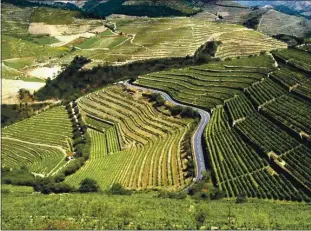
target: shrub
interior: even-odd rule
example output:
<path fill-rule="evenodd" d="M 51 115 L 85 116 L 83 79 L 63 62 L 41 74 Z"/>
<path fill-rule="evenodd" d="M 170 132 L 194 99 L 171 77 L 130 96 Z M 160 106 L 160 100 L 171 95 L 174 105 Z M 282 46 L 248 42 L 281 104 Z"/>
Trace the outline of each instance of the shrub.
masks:
<path fill-rule="evenodd" d="M 174 105 L 176 106 L 171 106 L 169 109 L 172 115 L 175 116 L 179 114 L 183 111 L 183 107 L 178 105 Z"/>
<path fill-rule="evenodd" d="M 130 190 L 125 189 L 120 183 L 115 183 L 110 187 L 109 192 L 110 193 L 114 195 L 131 195 L 132 193 L 132 191 Z"/>
<path fill-rule="evenodd" d="M 85 178 L 85 179 L 81 181 L 79 189 L 79 192 L 83 193 L 92 192 L 98 192 L 100 189 L 96 181 L 92 179 L 88 178 Z"/>
<path fill-rule="evenodd" d="M 260 52 L 260 55 L 265 55 L 266 54 L 266 50 L 265 52 L 264 50 Z"/>
<path fill-rule="evenodd" d="M 160 95 L 159 94 L 156 98 L 156 105 L 155 106 L 159 107 L 164 105 L 165 101 L 165 99 Z"/>
<path fill-rule="evenodd" d="M 246 195 L 244 193 L 240 194 L 238 197 L 237 195 L 236 202 L 237 203 L 243 203 L 247 201 Z"/>
<path fill-rule="evenodd" d="M 192 108 L 190 107 L 184 107 L 182 110 L 181 114 L 180 112 L 181 117 L 195 118 L 199 116 L 198 112 Z"/>
<path fill-rule="evenodd" d="M 2 168 L 2 182 L 6 184 L 20 185 L 29 186 L 33 186 L 35 179 L 34 175 L 29 172 L 27 168 L 28 167 L 23 166 L 19 169 L 14 169 L 10 170 L 6 168 Z"/>

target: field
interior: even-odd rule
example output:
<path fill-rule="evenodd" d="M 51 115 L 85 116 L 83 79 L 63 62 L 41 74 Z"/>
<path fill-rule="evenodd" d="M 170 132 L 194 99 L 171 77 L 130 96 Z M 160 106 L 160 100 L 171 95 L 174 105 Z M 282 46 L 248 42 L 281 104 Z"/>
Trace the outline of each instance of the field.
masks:
<path fill-rule="evenodd" d="M 197 105 L 208 110 L 222 104 L 229 99 L 240 93 L 243 89 L 248 87 L 265 77 L 271 70 L 274 70 L 272 59 L 270 56 L 258 56 L 248 59 L 243 60 L 243 59 L 221 62 L 217 62 L 200 66 L 196 66 L 179 70 L 173 70 L 165 72 L 152 73 L 139 77 L 136 83 L 142 85 L 153 87 L 165 90 L 172 96 L 178 100 L 185 103 Z M 256 66 L 258 62 L 262 66 Z M 239 65 L 243 67 L 239 70 Z M 245 64 L 245 60 L 249 62 Z"/>
<path fill-rule="evenodd" d="M 309 52 L 301 51 L 303 50 L 291 49 L 285 49 L 287 50 L 282 50 L 272 53 L 278 58 L 279 58 L 285 62 L 290 64 L 296 67 L 297 68 L 310 73 L 311 71 L 311 57 Z"/>
<path fill-rule="evenodd" d="M 46 175 L 54 175 L 61 167 L 65 165 L 65 157 L 70 147 L 72 132 L 71 123 L 65 110 L 63 107 L 56 107 L 41 113 L 28 119 L 23 120 L 12 125 L 2 128 L 2 167 L 18 168 L 22 166 L 26 166 L 34 173 Z"/>
<path fill-rule="evenodd" d="M 5 5 L 3 13 L 6 20 L 4 27 L 4 36 L 3 40 L 6 48 L 3 52 L 4 59 L 17 58 L 37 58 L 32 64 L 35 68 L 39 63 L 48 64 L 52 66 L 69 63 L 75 55 L 83 55 L 93 60 L 92 66 L 105 63 L 118 64 L 140 60 L 155 58 L 178 57 L 192 56 L 201 45 L 211 40 L 218 40 L 223 41 L 217 57 L 224 58 L 229 57 L 244 56 L 266 50 L 285 48 L 286 45 L 257 32 L 250 30 L 238 25 L 223 23 L 208 22 L 197 18 L 157 18 L 113 17 L 105 21 L 84 19 L 75 11 L 44 8 L 22 8 L 10 5 Z M 108 33 L 104 31 L 109 29 L 104 27 L 104 23 L 113 29 Z M 243 40 L 237 35 L 243 32 Z M 231 47 L 239 48 L 235 51 L 230 51 Z M 39 52 L 43 46 L 46 52 Z M 14 16 L 10 14 L 18 11 Z"/>
<path fill-rule="evenodd" d="M 30 188 L 2 186 L 2 225 L 3 229 L 80 229 L 197 229 L 209 229 L 214 226 L 223 229 L 290 229 L 294 230 L 298 228 L 307 230 L 311 228 L 309 208 L 309 205 L 304 203 L 274 201 L 268 200 L 249 199 L 248 203 L 236 204 L 235 200 L 205 201 L 201 201 L 197 204 L 195 200 L 188 198 L 184 200 L 177 200 L 158 198 L 156 193 L 140 193 L 129 196 L 110 196 L 103 194 L 72 194 L 50 195 L 32 195 Z M 196 218 L 202 212 L 206 215 L 201 224 Z M 16 208 L 17 205 L 24 212 L 20 213 Z"/>
<path fill-rule="evenodd" d="M 182 146 L 183 138 L 194 122 L 188 119 L 180 119 L 168 116 L 158 111 L 142 97 L 140 92 L 131 95 L 119 86 L 117 87 L 110 87 L 85 96 L 79 99 L 78 103 L 86 122 L 89 127 L 88 132 L 91 137 L 91 149 L 90 158 L 82 168 L 76 173 L 66 179 L 67 183 L 77 186 L 86 176 L 97 180 L 101 188 L 105 188 L 115 182 L 120 183 L 128 188 L 144 189 L 149 188 L 164 188 L 176 190 L 185 186 L 191 179 L 186 174 L 186 167 L 185 151 Z"/>
<path fill-rule="evenodd" d="M 308 116 L 311 111 L 311 105 L 306 92 L 296 93 L 298 87 L 303 89 L 309 87 L 310 81 L 305 75 L 298 70 L 289 66 L 282 66 L 278 70 L 274 68 L 275 61 L 269 56 L 262 56 L 211 63 L 206 65 L 149 74 L 139 77 L 136 83 L 142 85 L 164 90 L 176 99 L 185 103 L 197 105 L 211 111 L 212 117 L 206 129 L 206 138 L 210 164 L 214 173 L 214 183 L 230 197 L 235 197 L 242 194 L 252 197 L 286 200 L 309 201 L 311 190 L 310 173 L 307 169 L 310 161 L 310 129 Z M 306 60 L 310 58 L 307 54 L 303 53 Z M 282 55 L 288 51 L 280 51 Z M 289 50 L 291 54 L 297 52 Z"/>

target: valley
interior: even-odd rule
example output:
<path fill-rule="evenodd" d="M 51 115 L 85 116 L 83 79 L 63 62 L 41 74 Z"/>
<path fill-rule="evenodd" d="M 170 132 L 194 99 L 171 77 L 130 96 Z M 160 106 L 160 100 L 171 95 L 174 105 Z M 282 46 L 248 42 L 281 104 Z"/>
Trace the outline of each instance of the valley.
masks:
<path fill-rule="evenodd" d="M 250 6 L 231 1 L 215 2 L 183 0 L 168 2 L 160 0 L 118 0 L 53 3 L 6 0 L 2 5 L 2 48 L 1 163 L 2 229 L 98 229 L 137 230 L 146 229 L 211 230 L 268 229 L 284 230 L 310 229 L 311 175 L 311 86 L 310 21 L 307 16 L 289 14 L 274 6 Z"/>

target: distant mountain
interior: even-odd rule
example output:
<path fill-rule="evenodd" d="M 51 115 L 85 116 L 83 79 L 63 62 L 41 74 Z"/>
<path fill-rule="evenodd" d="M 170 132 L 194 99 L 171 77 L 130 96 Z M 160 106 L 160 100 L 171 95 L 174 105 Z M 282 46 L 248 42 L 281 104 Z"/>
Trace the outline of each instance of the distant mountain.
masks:
<path fill-rule="evenodd" d="M 287 14 L 299 16 L 303 16 L 307 18 L 311 19 L 311 1 L 299 1 L 293 0 L 295 1 L 235 1 L 243 5 L 248 6 L 257 6 L 261 7 L 266 5 L 270 5 L 274 7 L 274 9 Z"/>

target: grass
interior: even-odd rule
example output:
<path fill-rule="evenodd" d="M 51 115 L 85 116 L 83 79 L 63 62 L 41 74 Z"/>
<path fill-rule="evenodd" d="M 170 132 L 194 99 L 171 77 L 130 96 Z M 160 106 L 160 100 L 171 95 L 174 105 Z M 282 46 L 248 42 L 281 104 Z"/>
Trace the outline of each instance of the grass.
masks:
<path fill-rule="evenodd" d="M 183 155 L 185 151 L 181 145 L 182 140 L 185 134 L 189 131 L 189 126 L 195 121 L 187 119 L 179 119 L 168 116 L 159 112 L 138 93 L 134 95 L 129 94 L 120 87 L 109 87 L 95 93 L 93 93 L 79 99 L 79 104 L 87 123 L 92 123 L 92 126 L 100 131 L 89 130 L 91 137 L 92 148 L 91 149 L 90 158 L 82 168 L 76 173 L 66 179 L 66 182 L 77 187 L 81 180 L 87 176 L 96 180 L 103 189 L 115 182 L 120 183 L 128 188 L 144 189 L 149 188 L 166 188 L 172 190 L 180 189 L 189 183 L 189 178 L 184 176 L 183 170 L 185 170 Z M 107 121 L 115 125 L 108 127 L 105 122 L 100 125 L 100 121 Z M 90 120 L 89 116 L 93 116 L 93 118 L 98 118 L 96 122 Z"/>
<path fill-rule="evenodd" d="M 37 44 L 26 40 L 22 40 L 14 37 L 4 35 L 2 38 L 3 49 L 2 50 L 2 58 L 4 59 L 19 58 L 32 57 L 36 57 L 36 61 L 45 61 L 49 59 L 50 58 L 59 56 L 66 53 L 66 49 L 65 51 L 62 47 L 57 48 L 40 45 Z M 44 52 L 41 51 L 44 49 Z"/>
<path fill-rule="evenodd" d="M 35 57 L 28 57 L 24 58 L 20 58 L 8 60 L 4 60 L 3 63 L 7 66 L 11 68 L 17 69 L 18 70 L 32 65 L 35 59 Z"/>
<path fill-rule="evenodd" d="M 198 203 L 191 199 L 179 200 L 158 198 L 156 193 L 140 193 L 129 196 L 110 196 L 103 194 L 82 194 L 42 195 L 38 194 L 32 195 L 30 189 L 15 187 L 6 186 L 2 189 L 13 191 L 2 194 L 2 229 L 108 229 L 197 229 L 201 227 L 203 229 L 209 229 L 213 226 L 222 229 L 290 229 L 294 230 L 299 229 L 310 229 L 311 225 L 310 220 L 309 205 L 302 203 L 249 199 L 248 202 L 241 204 L 236 204 L 234 200 L 206 201 L 201 201 Z M 202 224 L 197 223 L 196 217 L 201 212 L 205 213 L 205 218 Z M 19 206 L 23 213 L 16 209 L 15 205 Z"/>

